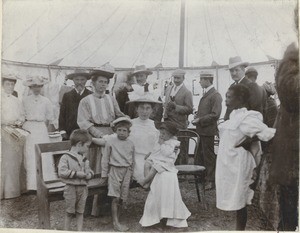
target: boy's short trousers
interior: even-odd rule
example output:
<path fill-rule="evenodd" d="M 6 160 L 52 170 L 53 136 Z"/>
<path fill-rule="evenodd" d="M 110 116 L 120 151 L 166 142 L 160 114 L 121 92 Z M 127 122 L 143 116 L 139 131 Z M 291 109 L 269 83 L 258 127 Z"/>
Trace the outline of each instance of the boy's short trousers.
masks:
<path fill-rule="evenodd" d="M 132 169 L 129 167 L 120 167 L 110 166 L 110 169 L 108 177 L 108 196 L 110 196 L 120 198 L 123 200 L 127 200 L 129 190 L 130 182 L 132 175 Z"/>
<path fill-rule="evenodd" d="M 78 213 L 83 214 L 84 212 L 86 201 L 88 194 L 88 189 L 86 185 L 72 185 L 66 184 L 64 191 L 64 196 L 66 203 L 66 212 L 72 214 Z"/>

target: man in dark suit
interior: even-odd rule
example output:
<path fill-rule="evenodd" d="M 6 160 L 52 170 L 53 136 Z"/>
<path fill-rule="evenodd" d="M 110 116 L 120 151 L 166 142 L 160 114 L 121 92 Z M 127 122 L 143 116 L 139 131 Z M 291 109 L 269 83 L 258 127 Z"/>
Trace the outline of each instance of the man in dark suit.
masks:
<path fill-rule="evenodd" d="M 255 99 L 256 101 L 254 106 L 252 106 L 253 110 L 255 110 L 261 112 L 265 119 L 265 111 L 267 99 L 267 94 L 265 89 L 257 84 L 256 82 L 257 80 L 258 73 L 256 69 L 252 67 L 247 68 L 247 69 L 245 73 L 246 78 L 252 82 L 250 89 L 252 91 L 251 89 L 253 89 L 257 90 Z"/>
<path fill-rule="evenodd" d="M 222 109 L 222 98 L 218 91 L 213 87 L 213 74 L 207 73 L 201 73 L 200 76 L 200 84 L 203 89 L 203 95 L 200 101 L 198 106 L 198 110 L 194 120 L 191 122 L 196 126 L 196 130 L 200 137 L 200 142 L 199 153 L 195 159 L 195 164 L 203 164 L 206 168 L 207 173 L 206 178 L 207 183 L 205 189 L 211 189 L 215 187 L 215 177 L 216 155 L 214 152 L 214 136 L 217 135 L 217 122 L 220 116 Z"/>
<path fill-rule="evenodd" d="M 250 97 L 249 101 L 248 106 L 247 106 L 249 110 L 254 110 L 263 113 L 261 109 L 261 99 L 260 99 L 256 97 L 260 95 L 260 91 L 258 86 L 256 83 L 252 83 L 250 80 L 245 77 L 245 68 L 250 64 L 247 62 L 243 62 L 241 58 L 238 56 L 234 57 L 229 58 L 229 63 L 228 67 L 232 78 L 234 82 L 231 86 L 238 84 L 242 84 L 249 88 L 250 92 Z M 225 113 L 224 120 L 228 120 L 229 116 L 233 109 L 227 108 Z"/>
<path fill-rule="evenodd" d="M 193 111 L 193 102 L 192 93 L 185 86 L 183 82 L 185 78 L 185 71 L 180 69 L 174 71 L 172 75 L 173 77 L 173 81 L 174 85 L 170 86 L 166 89 L 166 93 L 164 107 L 165 107 L 164 116 L 164 121 L 170 121 L 175 123 L 179 129 L 186 129 L 188 125 L 188 117 Z"/>
<path fill-rule="evenodd" d="M 75 87 L 74 89 L 64 94 L 62 100 L 60 108 L 59 121 L 59 130 L 62 131 L 63 129 L 67 133 L 62 135 L 64 140 L 68 140 L 72 131 L 79 128 L 77 121 L 77 116 L 79 103 L 83 98 L 92 93 L 92 92 L 85 88 L 85 85 L 88 79 L 90 79 L 90 74 L 84 71 L 80 70 L 75 70 L 74 73 L 67 75 L 66 78 L 67 79 L 73 80 Z"/>

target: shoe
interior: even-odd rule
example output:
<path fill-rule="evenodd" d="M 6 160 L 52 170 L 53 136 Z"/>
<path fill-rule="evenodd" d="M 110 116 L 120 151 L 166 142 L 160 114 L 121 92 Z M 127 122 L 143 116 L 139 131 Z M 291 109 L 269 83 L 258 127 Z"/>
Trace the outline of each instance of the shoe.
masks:
<path fill-rule="evenodd" d="M 215 189 L 215 183 L 213 182 L 208 182 L 205 186 L 205 190 L 211 190 Z"/>

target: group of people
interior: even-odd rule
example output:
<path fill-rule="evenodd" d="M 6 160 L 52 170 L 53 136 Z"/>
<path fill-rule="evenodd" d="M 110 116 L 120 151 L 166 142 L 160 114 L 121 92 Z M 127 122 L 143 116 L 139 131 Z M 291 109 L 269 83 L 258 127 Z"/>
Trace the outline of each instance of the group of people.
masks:
<path fill-rule="evenodd" d="M 183 202 L 181 197 L 175 164 L 180 144 L 176 137 L 177 132 L 188 128 L 188 116 L 193 113 L 193 99 L 191 91 L 184 85 L 185 71 L 179 68 L 172 73 L 173 83 L 166 87 L 164 99 L 146 79 L 152 72 L 144 66 L 137 66 L 129 78 L 128 84 L 111 95 L 107 93 L 108 84 L 115 75 L 112 71 L 100 69 L 89 72 L 78 70 L 66 77 L 74 82 L 74 89 L 64 94 L 60 107 L 59 122 L 59 130 L 63 132 L 63 140 L 70 140 L 72 146 L 69 152 L 63 155 L 58 166 L 58 175 L 66 185 L 64 196 L 66 200 L 66 215 L 65 228 L 69 229 L 72 216 L 76 213 L 78 230 L 82 229 L 84 208 L 87 198 L 87 183 L 94 173 L 101 173 L 101 183 L 108 183 L 108 196 L 112 197 L 112 213 L 114 230 L 125 231 L 129 228 L 119 222 L 120 207 L 127 197 L 132 179 L 145 189 L 150 189 L 145 205 L 140 224 L 145 227 L 159 223 L 162 219 L 167 219 L 166 224 L 172 227 L 187 227 L 187 219 L 191 214 Z M 239 57 L 230 57 L 228 67 L 234 83 L 230 86 L 224 98 L 227 107 L 223 122 L 218 125 L 222 109 L 222 95 L 213 87 L 214 75 L 208 72 L 199 73 L 199 82 L 204 91 L 192 122 L 201 138 L 198 153 L 194 156 L 195 163 L 206 167 L 206 182 L 205 189 L 216 189 L 216 207 L 225 211 L 236 211 L 236 230 L 244 230 L 247 222 L 247 205 L 251 204 L 254 192 L 253 183 L 253 171 L 260 163 L 259 159 L 263 153 L 260 141 L 269 142 L 275 136 L 273 175 L 274 181 L 280 184 L 284 194 L 281 202 L 283 214 L 282 226 L 287 227 L 286 222 L 291 221 L 289 230 L 296 226 L 295 221 L 287 220 L 287 214 L 297 215 L 297 210 L 291 206 L 287 199 L 292 196 L 296 207 L 298 194 L 294 189 L 298 184 L 298 148 L 299 136 L 298 127 L 299 83 L 299 68 L 295 62 L 295 48 L 291 48 L 276 73 L 276 87 L 281 104 L 279 115 L 276 103 L 272 97 L 276 92 L 271 83 L 266 83 L 261 87 L 256 82 L 258 71 Z M 36 177 L 34 144 L 49 142 L 46 124 L 54 118 L 50 101 L 41 95 L 41 88 L 48 81 L 42 77 L 30 77 L 23 83 L 31 89 L 32 95 L 24 98 L 22 103 L 13 94 L 16 77 L 10 76 L 2 76 L 2 141 L 6 146 L 2 148 L 1 198 L 16 198 L 25 190 L 36 190 Z M 45 179 L 55 176 L 53 159 L 51 155 L 42 155 L 43 171 Z M 29 133 L 23 145 L 12 135 L 8 129 L 21 129 Z M 217 156 L 214 150 L 215 135 L 219 136 L 220 141 Z M 92 214 L 97 212 L 99 205 L 96 196 L 93 200 Z M 272 144 L 263 143 L 263 150 L 272 151 Z M 93 92 L 84 87 L 90 78 Z M 288 153 L 287 160 L 281 158 L 284 154 L 278 154 L 283 150 Z M 292 150 L 290 146 L 289 138 L 294 139 Z M 288 177 L 283 180 L 280 171 Z M 292 64 L 293 70 L 286 68 Z"/>

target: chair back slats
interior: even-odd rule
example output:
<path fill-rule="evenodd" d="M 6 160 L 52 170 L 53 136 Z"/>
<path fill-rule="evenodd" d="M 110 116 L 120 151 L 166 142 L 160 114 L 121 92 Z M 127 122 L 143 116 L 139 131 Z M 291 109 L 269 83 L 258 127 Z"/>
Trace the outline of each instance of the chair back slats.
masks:
<path fill-rule="evenodd" d="M 181 143 L 180 148 L 180 152 L 177 159 L 176 164 L 187 164 L 188 162 L 189 150 L 192 140 L 195 144 L 194 149 L 192 154 L 195 158 L 196 155 L 197 157 L 200 140 L 200 139 L 199 135 L 195 132 L 191 130 L 180 130 L 176 136 Z"/>

